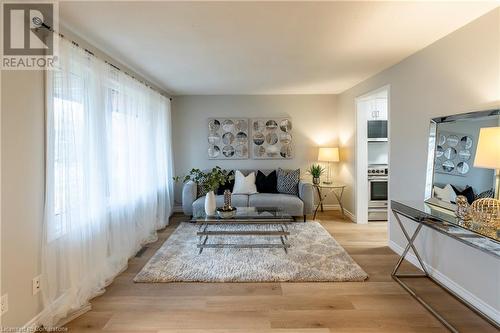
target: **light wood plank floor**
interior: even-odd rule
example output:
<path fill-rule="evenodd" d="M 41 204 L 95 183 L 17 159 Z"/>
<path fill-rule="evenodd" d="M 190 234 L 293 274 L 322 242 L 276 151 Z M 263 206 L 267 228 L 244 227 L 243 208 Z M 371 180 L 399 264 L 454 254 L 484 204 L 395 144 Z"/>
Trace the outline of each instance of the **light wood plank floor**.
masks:
<path fill-rule="evenodd" d="M 325 212 L 318 216 L 324 226 L 371 277 L 365 282 L 331 283 L 184 283 L 134 284 L 132 279 L 185 217 L 179 215 L 173 216 L 171 225 L 159 232 L 159 241 L 148 245 L 143 255 L 131 259 L 127 270 L 115 279 L 104 294 L 92 300 L 92 310 L 69 323 L 67 327 L 70 332 L 93 333 L 97 332 L 202 333 L 252 333 L 256 332 L 271 333 L 386 332 L 448 332 L 445 328 L 390 277 L 390 273 L 398 257 L 387 246 L 387 223 L 354 224 L 343 218 L 336 212 Z M 497 332 L 494 328 L 431 282 L 415 278 L 411 285 L 462 332 Z M 416 269 L 406 262 L 402 267 L 410 272 Z"/>

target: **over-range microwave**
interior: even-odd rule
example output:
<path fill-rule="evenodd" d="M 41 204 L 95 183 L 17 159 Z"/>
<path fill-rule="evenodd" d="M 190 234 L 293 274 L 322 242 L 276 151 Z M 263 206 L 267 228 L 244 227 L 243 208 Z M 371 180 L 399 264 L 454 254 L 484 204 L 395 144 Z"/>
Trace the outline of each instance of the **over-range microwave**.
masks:
<path fill-rule="evenodd" d="M 388 130 L 387 126 L 388 124 L 387 120 L 368 120 L 368 140 L 371 141 L 387 141 L 388 135 Z"/>

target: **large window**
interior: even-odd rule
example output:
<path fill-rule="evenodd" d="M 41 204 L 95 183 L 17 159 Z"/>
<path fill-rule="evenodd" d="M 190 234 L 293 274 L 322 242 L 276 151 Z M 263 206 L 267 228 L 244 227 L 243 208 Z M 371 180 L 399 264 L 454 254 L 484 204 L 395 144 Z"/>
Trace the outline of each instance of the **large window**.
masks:
<path fill-rule="evenodd" d="M 46 203 L 44 229 L 46 235 L 42 260 L 45 303 L 54 309 L 43 321 L 50 326 L 73 310 L 83 305 L 126 265 L 128 258 L 144 243 L 154 239 L 156 230 L 166 225 L 173 206 L 171 141 L 170 124 L 170 101 L 141 83 L 97 59 L 68 42 L 61 40 L 58 69 L 47 73 L 47 106 Z"/>

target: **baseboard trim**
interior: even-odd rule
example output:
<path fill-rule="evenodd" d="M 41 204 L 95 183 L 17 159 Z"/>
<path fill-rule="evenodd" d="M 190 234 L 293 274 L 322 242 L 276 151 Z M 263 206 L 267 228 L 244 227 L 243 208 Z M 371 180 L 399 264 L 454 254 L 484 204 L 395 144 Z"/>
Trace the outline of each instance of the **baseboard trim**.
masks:
<path fill-rule="evenodd" d="M 339 204 L 324 204 L 323 207 L 325 211 L 340 211 L 341 209 Z M 356 222 L 356 219 L 354 214 L 350 211 L 344 208 L 344 212 L 345 216 L 349 218 L 352 222 Z"/>
<path fill-rule="evenodd" d="M 40 312 L 23 326 L 22 328 L 22 332 L 37 332 L 37 329 L 40 329 L 41 325 L 40 322 L 43 315 L 45 315 L 45 310 L 43 310 Z"/>
<path fill-rule="evenodd" d="M 468 302 L 477 309 L 488 316 L 497 323 L 500 324 L 500 312 L 488 304 L 483 301 L 448 277 L 436 269 L 429 265 L 424 260 L 424 264 L 426 269 L 432 277 L 457 294 Z M 418 268 L 421 268 L 417 258 L 413 253 L 409 252 L 406 256 L 405 259 Z M 389 241 L 389 247 L 400 256 L 403 252 L 405 250 L 393 241 Z"/>
<path fill-rule="evenodd" d="M 344 208 L 344 212 L 347 217 L 353 222 L 356 223 L 356 216 L 350 211 Z"/>

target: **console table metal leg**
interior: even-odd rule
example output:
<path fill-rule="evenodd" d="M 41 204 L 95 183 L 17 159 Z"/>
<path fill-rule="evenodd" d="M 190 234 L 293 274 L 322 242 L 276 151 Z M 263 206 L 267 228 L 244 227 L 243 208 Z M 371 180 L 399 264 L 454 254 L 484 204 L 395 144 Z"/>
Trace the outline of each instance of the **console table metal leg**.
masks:
<path fill-rule="evenodd" d="M 345 216 L 344 211 L 343 202 L 342 204 L 342 199 L 344 191 L 344 187 L 342 187 L 339 195 L 334 189 L 333 191 L 336 198 L 338 202 L 341 209 L 342 216 Z"/>
<path fill-rule="evenodd" d="M 319 187 L 316 187 L 317 192 L 319 200 L 319 204 L 321 208 L 321 212 L 324 212 L 323 199 L 323 197 L 321 191 Z"/>
<path fill-rule="evenodd" d="M 458 333 L 458 330 L 454 327 L 444 318 L 437 312 L 424 300 L 420 297 L 404 282 L 400 278 L 408 277 L 413 278 L 430 278 L 430 280 L 435 282 L 429 275 L 425 266 L 414 244 L 414 242 L 423 225 L 419 224 L 417 228 L 411 237 L 409 235 L 400 219 L 399 215 L 395 212 L 393 212 L 396 219 L 408 243 L 406 247 L 395 266 L 391 275 L 394 280 L 400 285 L 416 300 L 437 319 L 451 332 Z M 413 249 L 415 255 L 420 264 L 424 274 L 398 274 L 397 272 L 410 249 Z"/>

